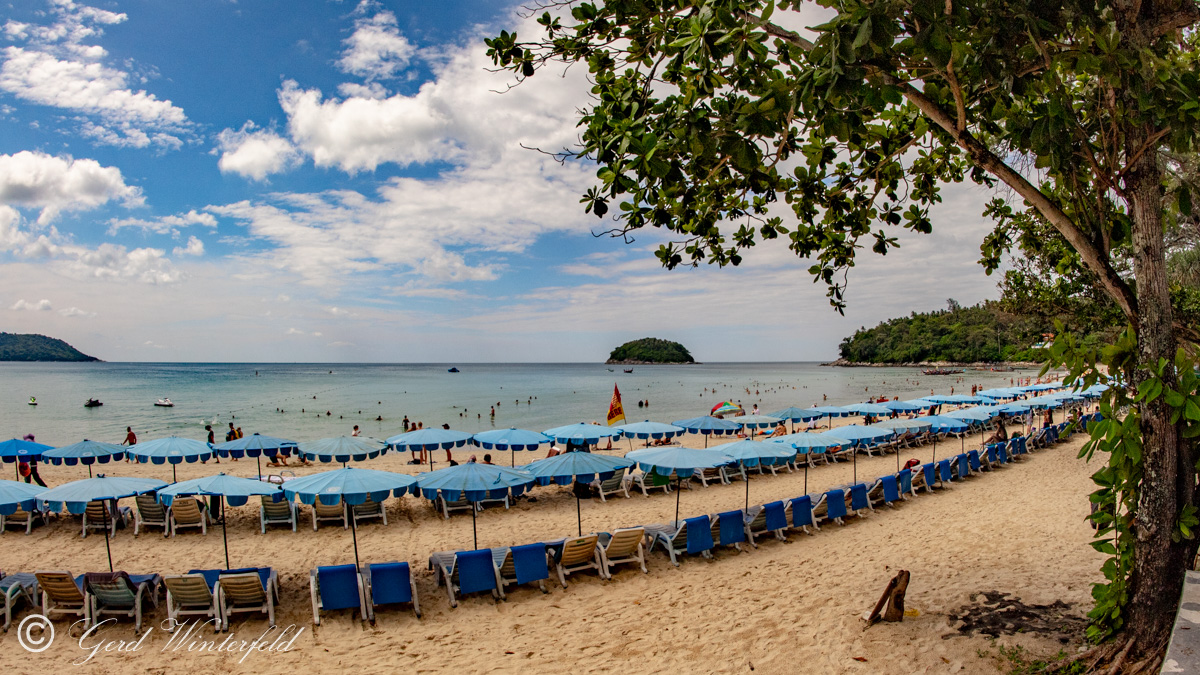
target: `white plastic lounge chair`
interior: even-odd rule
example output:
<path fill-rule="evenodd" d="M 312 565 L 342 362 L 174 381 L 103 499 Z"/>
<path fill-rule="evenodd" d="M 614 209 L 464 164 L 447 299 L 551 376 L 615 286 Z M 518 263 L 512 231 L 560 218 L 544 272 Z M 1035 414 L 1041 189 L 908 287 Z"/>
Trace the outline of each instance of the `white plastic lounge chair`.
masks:
<path fill-rule="evenodd" d="M 594 480 L 590 483 L 590 487 L 597 491 L 603 503 L 608 495 L 623 493 L 626 499 L 630 498 L 628 490 L 628 484 L 625 479 L 625 473 L 623 469 L 619 472 L 615 472 L 611 478 L 605 481 Z"/>
<path fill-rule="evenodd" d="M 163 578 L 163 584 L 166 590 L 166 603 L 169 621 L 167 631 L 173 632 L 182 616 L 201 616 L 213 620 L 214 633 L 220 631 L 220 617 L 217 599 L 201 574 L 187 574 L 185 575 L 168 575 Z"/>
<path fill-rule="evenodd" d="M 457 597 L 467 593 L 490 591 L 496 603 L 505 598 L 500 571 L 496 568 L 491 548 L 470 551 L 433 553 L 429 560 L 430 569 L 434 569 L 438 585 L 445 584 L 452 609 L 458 605 Z"/>
<path fill-rule="evenodd" d="M 345 507 L 340 501 L 336 504 L 330 505 L 323 504 L 319 498 L 312 504 L 312 526 L 314 531 L 317 531 L 319 522 L 340 522 L 345 530 L 349 528 L 349 522 L 346 516 Z"/>
<path fill-rule="evenodd" d="M 4 631 L 8 630 L 12 621 L 13 611 L 23 599 L 32 606 L 37 605 L 38 585 L 36 575 L 28 573 L 16 573 L 0 578 L 0 594 L 4 601 Z"/>
<path fill-rule="evenodd" d="M 37 510 L 31 512 L 18 508 L 13 514 L 6 516 L 0 515 L 0 534 L 8 527 L 12 526 L 24 528 L 27 535 L 31 533 L 34 523 L 45 524 L 45 516 L 41 511 Z"/>
<path fill-rule="evenodd" d="M 666 551 L 673 565 L 679 566 L 678 558 L 688 552 L 688 520 L 701 524 L 699 530 L 709 530 L 711 523 L 704 527 L 702 519 L 708 519 L 705 515 L 675 523 L 671 523 L 664 525 L 652 525 L 646 526 L 647 537 L 651 539 L 650 551 L 656 546 L 660 546 Z M 711 532 L 705 535 L 707 542 L 698 542 L 697 547 L 697 553 L 706 558 L 712 558 L 712 543 Z M 697 541 L 701 538 L 697 532 Z"/>
<path fill-rule="evenodd" d="M 173 501 L 172 506 L 168 514 L 170 525 L 170 536 L 174 537 L 181 528 L 199 528 L 203 534 L 207 535 L 207 527 L 209 519 L 207 510 L 198 500 L 191 498 L 178 498 Z"/>
<path fill-rule="evenodd" d="M 292 501 L 282 501 L 276 502 L 269 496 L 261 496 L 260 527 L 264 535 L 268 525 L 279 525 L 290 526 L 294 533 L 297 529 L 297 507 Z"/>
<path fill-rule="evenodd" d="M 602 578 L 606 578 L 606 574 L 601 564 L 601 556 L 598 545 L 598 534 L 593 534 L 565 540 L 563 544 L 562 552 L 556 561 L 555 567 L 563 589 L 567 588 L 566 577 L 571 573 L 594 569 L 598 571 Z"/>
<path fill-rule="evenodd" d="M 168 509 L 160 503 L 152 494 L 137 495 L 135 499 L 136 505 L 134 524 L 134 533 L 135 537 L 139 534 L 141 529 L 151 526 L 162 526 L 164 537 L 168 535 L 170 531 Z"/>
<path fill-rule="evenodd" d="M 357 505 L 351 507 L 351 513 L 355 523 L 362 520 L 378 518 L 382 520 L 383 524 L 387 526 L 387 519 L 386 510 L 382 502 L 373 502 L 368 495 L 367 501 L 363 504 Z"/>
<path fill-rule="evenodd" d="M 122 571 L 117 572 L 91 573 L 85 574 L 84 585 L 85 595 L 89 605 L 88 610 L 92 622 L 99 623 L 104 615 L 111 615 L 135 619 L 135 633 L 140 633 L 145 603 L 148 599 L 155 608 L 158 603 L 158 591 L 163 579 L 158 574 L 147 575 L 130 575 Z"/>
<path fill-rule="evenodd" d="M 235 613 L 255 612 L 267 614 L 271 627 L 275 627 L 275 607 L 278 595 L 278 581 L 275 571 L 271 569 L 266 585 L 257 572 L 220 573 L 215 589 L 220 613 L 222 630 L 228 630 L 230 616 Z"/>
<path fill-rule="evenodd" d="M 638 486 L 646 497 L 649 497 L 650 490 L 659 489 L 663 489 L 665 493 L 669 494 L 672 490 L 671 481 L 672 476 L 662 476 L 656 473 L 648 474 L 644 472 L 640 472 L 627 475 L 624 480 L 626 481 L 626 489 L 632 485 Z"/>
<path fill-rule="evenodd" d="M 41 594 L 41 613 L 51 620 L 60 616 L 82 617 L 84 629 L 90 624 L 90 615 L 89 604 L 84 594 L 82 586 L 83 576 L 76 578 L 68 572 L 60 571 L 40 571 L 35 574 Z"/>
<path fill-rule="evenodd" d="M 86 538 L 89 530 L 98 530 L 103 531 L 107 526 L 110 536 L 114 536 L 119 525 L 127 525 L 131 517 L 131 509 L 127 507 L 117 507 L 115 514 L 110 510 L 108 501 L 93 501 L 88 503 L 82 519 L 82 537 Z"/>
<path fill-rule="evenodd" d="M 644 573 L 648 573 L 645 563 L 645 550 L 644 541 L 646 532 L 642 527 L 618 529 L 612 533 L 600 533 L 598 538 L 601 573 L 605 578 L 612 579 L 612 569 L 619 564 L 637 563 Z"/>
<path fill-rule="evenodd" d="M 452 512 L 460 511 L 469 511 L 476 506 L 467 500 L 464 491 L 458 500 L 448 501 L 439 493 L 433 506 L 442 512 L 445 519 L 449 519 Z"/>
<path fill-rule="evenodd" d="M 726 474 L 723 467 L 716 467 L 712 468 L 698 469 L 692 473 L 692 478 L 699 481 L 704 487 L 708 487 L 710 481 L 714 481 L 718 484 L 729 484 L 730 480 Z"/>

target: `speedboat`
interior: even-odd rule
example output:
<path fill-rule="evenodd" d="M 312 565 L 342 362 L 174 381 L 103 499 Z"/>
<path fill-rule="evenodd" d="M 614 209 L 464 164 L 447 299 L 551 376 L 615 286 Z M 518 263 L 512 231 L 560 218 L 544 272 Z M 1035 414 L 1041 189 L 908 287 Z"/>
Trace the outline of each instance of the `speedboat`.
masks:
<path fill-rule="evenodd" d="M 28 404 L 32 406 L 34 406 L 38 405 L 35 397 L 31 396 L 29 399 Z"/>
<path fill-rule="evenodd" d="M 450 373 L 458 373 L 461 371 L 456 367 L 452 367 L 448 369 L 449 374 Z"/>
<path fill-rule="evenodd" d="M 90 408 L 99 407 L 104 404 L 100 401 L 90 397 L 84 405 L 85 408 Z"/>
<path fill-rule="evenodd" d="M 154 405 L 157 407 L 173 407 L 174 405 L 172 401 L 168 398 L 159 398 Z"/>

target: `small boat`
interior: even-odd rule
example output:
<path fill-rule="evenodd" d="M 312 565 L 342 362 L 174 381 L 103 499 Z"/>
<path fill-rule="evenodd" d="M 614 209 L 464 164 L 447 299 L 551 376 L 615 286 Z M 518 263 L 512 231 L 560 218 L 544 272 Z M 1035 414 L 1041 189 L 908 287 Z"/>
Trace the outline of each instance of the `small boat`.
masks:
<path fill-rule="evenodd" d="M 32 406 L 34 406 L 38 405 L 35 397 L 31 396 L 29 399 L 28 404 Z"/>
<path fill-rule="evenodd" d="M 921 372 L 925 375 L 950 375 L 963 373 L 963 370 L 959 369 L 928 369 Z"/>
<path fill-rule="evenodd" d="M 449 374 L 450 373 L 458 373 L 461 371 L 456 367 L 452 367 L 448 369 Z"/>
<path fill-rule="evenodd" d="M 90 408 L 99 407 L 104 404 L 100 401 L 90 397 L 84 405 L 85 408 Z"/>
<path fill-rule="evenodd" d="M 632 368 L 630 369 L 624 369 L 624 373 L 632 373 L 634 372 Z"/>
<path fill-rule="evenodd" d="M 157 407 L 173 407 L 174 405 L 172 401 L 168 398 L 161 398 L 156 401 L 154 405 Z"/>
<path fill-rule="evenodd" d="M 607 368 L 607 371 L 610 372 L 614 372 L 614 369 L 610 368 Z"/>

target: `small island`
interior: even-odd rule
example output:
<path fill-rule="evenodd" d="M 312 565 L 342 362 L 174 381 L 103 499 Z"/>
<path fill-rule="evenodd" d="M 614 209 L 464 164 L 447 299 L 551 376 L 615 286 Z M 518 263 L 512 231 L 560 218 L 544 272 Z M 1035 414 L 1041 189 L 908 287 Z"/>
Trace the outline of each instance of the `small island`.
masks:
<path fill-rule="evenodd" d="M 0 361 L 41 362 L 97 362 L 101 359 L 84 354 L 62 340 L 38 334 L 17 334 L 0 332 Z"/>
<path fill-rule="evenodd" d="M 628 342 L 612 350 L 606 364 L 632 365 L 637 364 L 695 364 L 695 360 L 684 346 L 676 342 L 655 338 L 648 337 Z"/>

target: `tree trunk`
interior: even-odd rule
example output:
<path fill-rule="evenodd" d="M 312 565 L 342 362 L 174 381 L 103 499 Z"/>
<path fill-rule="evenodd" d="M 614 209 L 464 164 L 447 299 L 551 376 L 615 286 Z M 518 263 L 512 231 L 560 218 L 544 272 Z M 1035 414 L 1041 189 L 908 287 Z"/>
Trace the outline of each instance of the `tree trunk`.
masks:
<path fill-rule="evenodd" d="M 1171 410 L 1162 395 L 1154 401 L 1139 405 L 1143 450 L 1143 481 L 1133 530 L 1136 537 L 1126 631 L 1136 644 L 1134 651 L 1137 655 L 1164 646 L 1172 625 L 1187 566 L 1188 542 L 1173 543 L 1170 538 L 1182 506 L 1191 502 L 1196 477 L 1177 429 L 1170 421 Z M 1153 367 L 1163 359 L 1168 363 L 1162 375 L 1164 387 L 1176 387 L 1174 360 L 1177 345 L 1172 322 L 1162 223 L 1162 177 L 1154 151 L 1144 151 L 1129 168 L 1125 181 L 1132 219 L 1132 245 L 1138 307 L 1136 326 L 1139 368 L 1134 385 L 1151 376 L 1141 368 Z M 1134 157 L 1156 130 L 1141 127 L 1129 130 L 1126 136 L 1126 157 Z"/>

